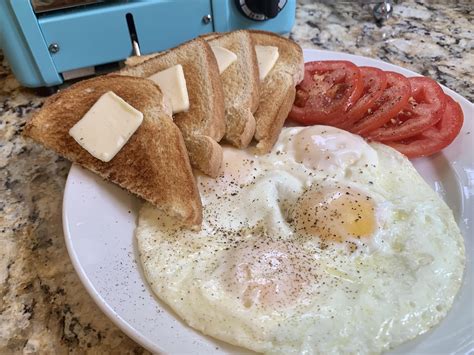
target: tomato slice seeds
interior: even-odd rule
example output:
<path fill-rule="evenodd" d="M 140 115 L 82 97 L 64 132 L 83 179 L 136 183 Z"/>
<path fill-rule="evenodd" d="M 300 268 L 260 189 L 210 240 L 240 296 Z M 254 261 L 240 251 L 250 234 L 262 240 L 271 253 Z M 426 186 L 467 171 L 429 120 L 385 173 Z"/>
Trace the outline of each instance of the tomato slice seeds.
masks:
<path fill-rule="evenodd" d="M 370 112 L 352 126 L 347 128 L 350 132 L 357 134 L 364 135 L 374 130 L 383 126 L 399 113 L 407 104 L 410 97 L 410 84 L 407 78 L 400 74 L 393 72 L 386 72 L 387 80 L 387 86 L 381 96 L 376 102 Z"/>
<path fill-rule="evenodd" d="M 408 78 L 411 88 L 411 97 L 406 107 L 385 125 L 371 132 L 367 136 L 368 139 L 382 142 L 407 139 L 423 132 L 428 128 L 434 125 L 442 118 L 446 105 L 446 96 L 438 83 L 431 78 L 423 77 L 412 77 Z"/>
<path fill-rule="evenodd" d="M 386 142 L 386 144 L 397 150 L 405 155 L 409 158 L 413 158 L 430 155 L 438 152 L 449 145 L 456 137 L 459 133 L 462 127 L 464 119 L 463 112 L 461 106 L 449 96 L 446 95 L 446 107 L 441 119 L 438 123 L 421 134 L 401 141 L 393 142 Z"/>
<path fill-rule="evenodd" d="M 371 67 L 358 67 L 347 61 L 317 61 L 305 63 L 305 73 L 303 81 L 296 87 L 296 97 L 289 118 L 306 125 L 319 124 L 334 126 L 360 135 L 369 140 L 382 142 L 396 149 L 410 158 L 432 155 L 451 143 L 460 132 L 463 122 L 463 113 L 460 105 L 444 93 L 439 84 L 427 77 L 406 77 L 400 74 Z"/>
<path fill-rule="evenodd" d="M 303 81 L 296 88 L 296 98 L 292 109 L 288 118 L 304 124 L 329 124 L 335 117 L 339 117 L 345 114 L 348 109 L 357 101 L 362 94 L 363 88 L 363 84 L 359 68 L 351 62 L 345 61 L 320 61 L 316 62 L 310 62 L 305 64 L 305 73 Z"/>
<path fill-rule="evenodd" d="M 353 104 L 346 114 L 331 121 L 338 128 L 352 127 L 354 123 L 366 115 L 369 110 L 373 108 L 377 101 L 383 93 L 387 85 L 387 77 L 384 71 L 371 67 L 359 67 L 363 82 L 363 94 L 355 104 Z"/>

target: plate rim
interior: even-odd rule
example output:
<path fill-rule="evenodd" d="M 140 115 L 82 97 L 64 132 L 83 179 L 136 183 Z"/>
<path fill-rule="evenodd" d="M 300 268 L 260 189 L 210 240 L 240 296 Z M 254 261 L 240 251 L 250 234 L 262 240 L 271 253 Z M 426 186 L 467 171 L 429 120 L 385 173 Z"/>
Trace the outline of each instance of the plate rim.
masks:
<path fill-rule="evenodd" d="M 62 218 L 63 232 L 67 251 L 70 259 L 75 271 L 84 287 L 95 303 L 99 308 L 119 329 L 136 342 L 151 352 L 161 352 L 166 353 L 167 351 L 143 335 L 118 314 L 103 298 L 100 293 L 94 286 L 81 264 L 78 256 L 72 244 L 73 238 L 69 227 L 67 206 L 69 197 L 68 192 L 73 183 L 71 176 L 73 176 L 75 169 L 82 169 L 78 165 L 72 164 L 67 177 L 63 193 L 62 206 Z M 384 66 L 390 66 L 395 71 L 402 69 L 408 72 L 413 76 L 423 76 L 411 70 L 379 59 L 342 52 L 309 48 L 302 48 L 304 56 L 307 53 L 324 53 L 336 57 L 341 56 L 352 58 L 355 60 L 368 59 Z M 440 84 L 444 91 L 457 98 L 459 98 L 474 111 L 474 105 L 468 99 L 449 88 Z M 455 171 L 459 179 L 459 172 L 457 166 L 450 165 Z M 462 193 L 462 205 L 466 202 L 465 195 Z M 471 164 L 474 164 L 474 157 L 470 155 Z M 466 260 L 469 256 L 469 251 L 466 249 Z M 471 199 L 470 207 L 474 206 L 474 201 Z M 463 278 L 463 285 L 465 273 L 464 271 Z M 465 129 L 463 125 L 461 132 Z"/>
<path fill-rule="evenodd" d="M 81 167 L 75 164 L 72 164 L 68 174 L 64 190 L 62 202 L 62 219 L 63 231 L 66 247 L 69 257 L 74 269 L 82 284 L 95 303 L 99 308 L 117 327 L 136 342 L 151 352 L 159 351 L 165 353 L 165 349 L 157 348 L 153 342 L 144 336 L 119 315 L 103 298 L 94 286 L 91 280 L 87 275 L 80 262 L 76 252 L 72 244 L 72 239 L 69 226 L 66 206 L 69 198 L 66 194 L 66 189 L 73 183 L 69 178 L 73 169 L 80 169 Z"/>

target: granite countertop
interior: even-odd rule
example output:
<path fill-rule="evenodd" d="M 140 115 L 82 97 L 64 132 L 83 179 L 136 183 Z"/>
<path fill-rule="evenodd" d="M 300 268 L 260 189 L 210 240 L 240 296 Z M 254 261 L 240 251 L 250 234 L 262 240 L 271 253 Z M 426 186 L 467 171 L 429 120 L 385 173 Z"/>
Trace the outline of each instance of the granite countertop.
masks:
<path fill-rule="evenodd" d="M 22 129 L 33 112 L 40 108 L 44 99 L 36 95 L 32 90 L 21 88 L 12 75 L 6 62 L 0 53 L 0 296 L 0 353 L 63 353 L 70 352 L 117 353 L 142 353 L 146 351 L 127 337 L 99 310 L 85 290 L 75 273 L 66 251 L 61 224 L 61 211 L 62 195 L 70 163 L 64 159 L 21 136 Z M 296 23 L 290 37 L 303 47 L 334 50 L 381 59 L 432 77 L 470 100 L 474 102 L 474 9 L 470 1 L 403 1 L 395 4 L 393 17 L 378 27 L 373 20 L 371 6 L 366 2 L 318 1 L 306 0 L 298 3 Z"/>

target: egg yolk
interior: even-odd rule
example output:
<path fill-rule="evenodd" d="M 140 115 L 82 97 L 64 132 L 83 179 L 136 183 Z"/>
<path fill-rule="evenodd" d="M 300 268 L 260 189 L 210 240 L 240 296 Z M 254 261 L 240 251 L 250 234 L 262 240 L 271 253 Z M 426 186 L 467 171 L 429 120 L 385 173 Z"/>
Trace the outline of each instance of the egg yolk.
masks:
<path fill-rule="evenodd" d="M 311 188 L 298 200 L 293 210 L 292 217 L 296 230 L 301 233 L 307 235 L 314 235 L 319 237 L 324 241 L 333 241 L 341 243 L 354 238 L 359 239 L 367 238 L 373 235 L 376 227 L 375 205 L 373 199 L 365 194 L 354 189 L 348 188 Z"/>
<path fill-rule="evenodd" d="M 357 162 L 367 164 L 371 166 L 378 163 L 378 159 L 377 154 L 374 149 L 367 144 L 360 136 L 332 127 L 316 125 L 304 128 L 293 137 L 293 145 L 294 155 L 296 161 L 303 164 L 307 169 L 316 169 L 326 171 L 335 168 L 341 171 L 351 166 Z"/>
<path fill-rule="evenodd" d="M 231 293 L 235 294 L 246 308 L 260 307 L 264 308 L 268 307 L 275 308 L 293 303 L 300 295 L 311 274 L 311 259 L 295 246 L 279 241 L 272 240 L 266 236 L 262 236 L 255 241 L 246 241 L 229 254 L 230 260 L 226 263 L 227 267 L 223 275 L 224 281 Z"/>
<path fill-rule="evenodd" d="M 207 195 L 221 195 L 225 193 L 231 193 L 240 190 L 242 186 L 251 182 L 259 170 L 259 163 L 255 156 L 245 151 L 230 147 L 223 147 L 223 160 L 220 174 L 218 178 L 212 178 L 201 173 L 198 180 L 199 182 L 200 193 Z"/>

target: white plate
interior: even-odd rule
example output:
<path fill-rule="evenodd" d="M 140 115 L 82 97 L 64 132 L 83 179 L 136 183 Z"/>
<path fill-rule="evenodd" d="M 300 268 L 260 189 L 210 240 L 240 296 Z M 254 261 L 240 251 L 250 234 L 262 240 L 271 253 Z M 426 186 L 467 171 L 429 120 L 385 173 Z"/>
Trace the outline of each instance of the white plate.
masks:
<path fill-rule="evenodd" d="M 137 255 L 134 232 L 140 201 L 114 185 L 105 182 L 91 173 L 73 164 L 68 176 L 63 203 L 63 221 L 66 243 L 73 264 L 82 282 L 99 307 L 127 334 L 150 351 L 172 353 L 216 353 L 244 351 L 202 335 L 188 327 L 167 307 L 154 296 L 145 282 Z M 474 105 L 448 88 L 443 89 L 463 106 L 465 121 L 462 131 L 454 143 L 441 153 L 429 158 L 418 159 L 413 162 L 420 173 L 446 201 L 453 211 L 465 239 L 467 262 L 463 285 L 451 311 L 441 324 L 428 333 L 396 349 L 391 353 L 467 353 L 474 350 L 474 292 L 473 271 L 474 245 L 472 240 L 474 227 L 474 184 L 473 133 Z M 408 70 L 377 60 L 335 52 L 315 50 L 304 50 L 305 60 L 349 60 L 359 65 L 367 65 L 398 72 L 408 76 L 419 75 Z"/>

